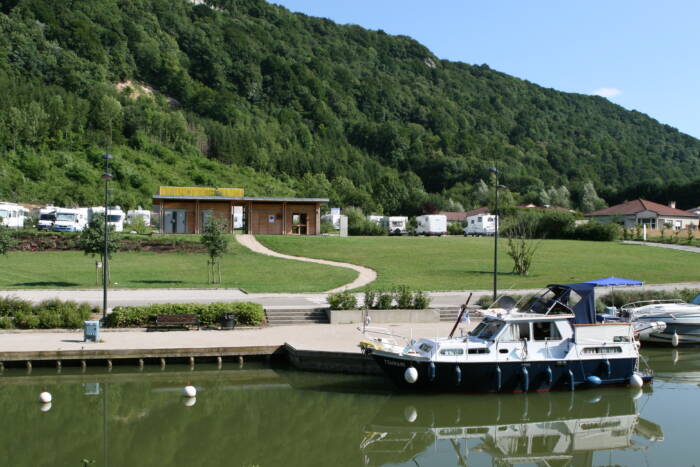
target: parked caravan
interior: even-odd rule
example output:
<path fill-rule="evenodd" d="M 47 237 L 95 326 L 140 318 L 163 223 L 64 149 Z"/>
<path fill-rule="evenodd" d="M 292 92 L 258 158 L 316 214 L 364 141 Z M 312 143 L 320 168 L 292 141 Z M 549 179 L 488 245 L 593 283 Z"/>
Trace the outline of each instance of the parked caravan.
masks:
<path fill-rule="evenodd" d="M 402 216 L 387 216 L 382 219 L 381 224 L 388 232 L 391 235 L 403 235 L 407 233 L 407 229 L 408 217 Z"/>
<path fill-rule="evenodd" d="M 55 215 L 55 220 L 52 227 L 52 231 L 59 231 L 74 232 L 83 231 L 87 225 L 88 221 L 88 210 L 85 208 L 56 208 Z"/>
<path fill-rule="evenodd" d="M 25 219 L 29 213 L 29 210 L 15 203 L 0 203 L 0 225 L 12 228 L 23 228 Z"/>
<path fill-rule="evenodd" d="M 383 220 L 385 217 L 386 216 L 374 215 L 368 215 L 367 218 L 369 221 L 374 223 L 378 225 L 382 225 Z"/>
<path fill-rule="evenodd" d="M 37 229 L 41 231 L 51 231 L 53 227 L 54 223 L 56 219 L 56 212 L 57 208 L 53 206 L 48 206 L 39 209 L 39 217 L 37 225 Z"/>
<path fill-rule="evenodd" d="M 479 214 L 467 217 L 467 226 L 463 229 L 465 236 L 469 235 L 476 236 L 491 236 L 495 234 L 496 228 L 496 216 L 488 213 Z"/>
<path fill-rule="evenodd" d="M 447 219 L 445 215 L 424 215 L 416 217 L 417 226 L 416 229 L 416 234 L 421 235 L 440 236 L 447 233 Z"/>
<path fill-rule="evenodd" d="M 128 223 L 132 224 L 137 218 L 141 218 L 146 226 L 151 226 L 151 211 L 142 209 L 139 205 L 138 209 L 132 210 L 127 211 L 126 219 Z"/>
<path fill-rule="evenodd" d="M 112 227 L 115 232 L 122 232 L 124 228 L 125 214 L 123 210 L 118 206 L 110 206 L 107 215 L 107 220 L 108 224 Z M 104 214 L 104 207 L 99 206 L 90 208 L 89 213 L 90 219 L 95 214 Z"/>

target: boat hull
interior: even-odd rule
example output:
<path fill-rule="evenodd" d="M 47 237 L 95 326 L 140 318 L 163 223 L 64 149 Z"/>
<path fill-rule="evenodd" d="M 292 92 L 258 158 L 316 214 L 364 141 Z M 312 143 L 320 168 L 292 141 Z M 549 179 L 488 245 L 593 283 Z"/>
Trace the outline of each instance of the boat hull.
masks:
<path fill-rule="evenodd" d="M 476 393 L 499 392 L 544 392 L 552 390 L 570 390 L 581 387 L 597 387 L 601 385 L 622 385 L 628 383 L 636 368 L 636 358 L 617 358 L 569 361 L 565 360 L 553 361 L 455 362 L 433 362 L 434 371 L 429 360 L 415 360 L 373 351 L 372 355 L 387 377 L 399 388 L 422 392 L 457 392 Z M 408 383 L 403 375 L 408 367 L 413 367 L 417 370 L 418 378 L 414 383 Z M 589 379 L 592 375 L 600 380 L 593 379 L 594 383 Z M 651 379 L 645 377 L 646 383 Z"/>
<path fill-rule="evenodd" d="M 667 319 L 660 320 L 666 322 L 666 329 L 662 332 L 657 332 L 644 336 L 643 334 L 640 338 L 641 341 L 651 343 L 665 344 L 672 345 L 674 333 L 678 335 L 678 343 L 682 345 L 684 344 L 695 345 L 700 344 L 700 319 L 696 318 L 691 320 L 671 319 Z"/>

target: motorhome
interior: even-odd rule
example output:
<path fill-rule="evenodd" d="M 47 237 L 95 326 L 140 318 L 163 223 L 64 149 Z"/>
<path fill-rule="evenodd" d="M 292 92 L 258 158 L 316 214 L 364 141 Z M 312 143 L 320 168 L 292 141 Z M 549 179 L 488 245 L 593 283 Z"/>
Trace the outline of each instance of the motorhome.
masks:
<path fill-rule="evenodd" d="M 144 225 L 149 227 L 151 223 L 151 211 L 143 209 L 139 206 L 138 209 L 132 210 L 127 211 L 126 219 L 128 223 L 132 224 L 139 218 L 143 219 Z"/>
<path fill-rule="evenodd" d="M 115 232 L 122 232 L 124 228 L 125 212 L 118 206 L 110 206 L 107 213 L 107 219 L 108 225 L 112 227 Z M 90 220 L 94 214 L 104 214 L 104 207 L 99 206 L 90 208 L 89 213 Z"/>
<path fill-rule="evenodd" d="M 82 231 L 86 228 L 88 221 L 88 213 L 86 208 L 56 208 L 55 215 L 55 220 L 52 227 L 52 231 L 58 231 L 75 232 Z"/>
<path fill-rule="evenodd" d="M 0 225 L 12 228 L 20 228 L 24 227 L 24 222 L 29 212 L 29 210 L 15 203 L 0 203 Z"/>
<path fill-rule="evenodd" d="M 41 231 L 51 231 L 53 227 L 54 223 L 56 219 L 56 212 L 57 208 L 53 206 L 48 206 L 39 209 L 39 217 L 37 225 L 37 229 Z"/>
<path fill-rule="evenodd" d="M 388 232 L 391 235 L 403 235 L 407 233 L 407 229 L 408 217 L 402 216 L 387 216 L 382 218 L 381 224 Z"/>
<path fill-rule="evenodd" d="M 416 217 L 417 226 L 416 231 L 416 235 L 436 236 L 440 236 L 447 233 L 447 219 L 445 215 L 424 215 Z"/>
<path fill-rule="evenodd" d="M 490 236 L 494 235 L 496 230 L 497 216 L 487 213 L 480 213 L 466 218 L 467 225 L 463 230 L 465 236 L 469 235 L 476 236 Z"/>
<path fill-rule="evenodd" d="M 385 216 L 375 215 L 368 215 L 367 218 L 369 221 L 381 226 L 384 218 L 385 218 Z"/>

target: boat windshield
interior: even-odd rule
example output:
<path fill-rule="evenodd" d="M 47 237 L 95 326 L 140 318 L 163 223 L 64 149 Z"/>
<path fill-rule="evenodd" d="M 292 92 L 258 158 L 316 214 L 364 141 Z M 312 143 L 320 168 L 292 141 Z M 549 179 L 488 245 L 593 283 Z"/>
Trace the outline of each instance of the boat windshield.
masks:
<path fill-rule="evenodd" d="M 503 321 L 488 320 L 484 320 L 473 330 L 468 334 L 471 336 L 486 340 L 493 339 L 503 327 L 504 325 Z"/>
<path fill-rule="evenodd" d="M 565 304 L 562 300 L 562 293 L 552 290 L 548 290 L 541 295 L 531 297 L 521 309 L 525 312 L 544 314 L 572 314 L 573 312 L 570 307 L 576 304 L 580 298 L 575 292 L 571 292 L 571 293 Z"/>
<path fill-rule="evenodd" d="M 699 294 L 694 298 L 688 303 L 695 305 L 700 305 L 700 294 Z"/>

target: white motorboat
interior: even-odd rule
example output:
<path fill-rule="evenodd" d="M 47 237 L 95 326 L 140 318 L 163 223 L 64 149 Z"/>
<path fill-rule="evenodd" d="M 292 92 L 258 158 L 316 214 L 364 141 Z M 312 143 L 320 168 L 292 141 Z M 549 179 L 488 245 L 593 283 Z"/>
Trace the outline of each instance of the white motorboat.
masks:
<path fill-rule="evenodd" d="M 675 346 L 682 344 L 700 344 L 700 294 L 687 303 L 680 300 L 658 300 L 634 302 L 622 306 L 620 310 L 620 317 L 625 320 L 631 321 L 637 326 L 644 323 L 665 323 L 665 329 L 640 334 L 640 340 L 647 342 L 663 343 Z"/>

